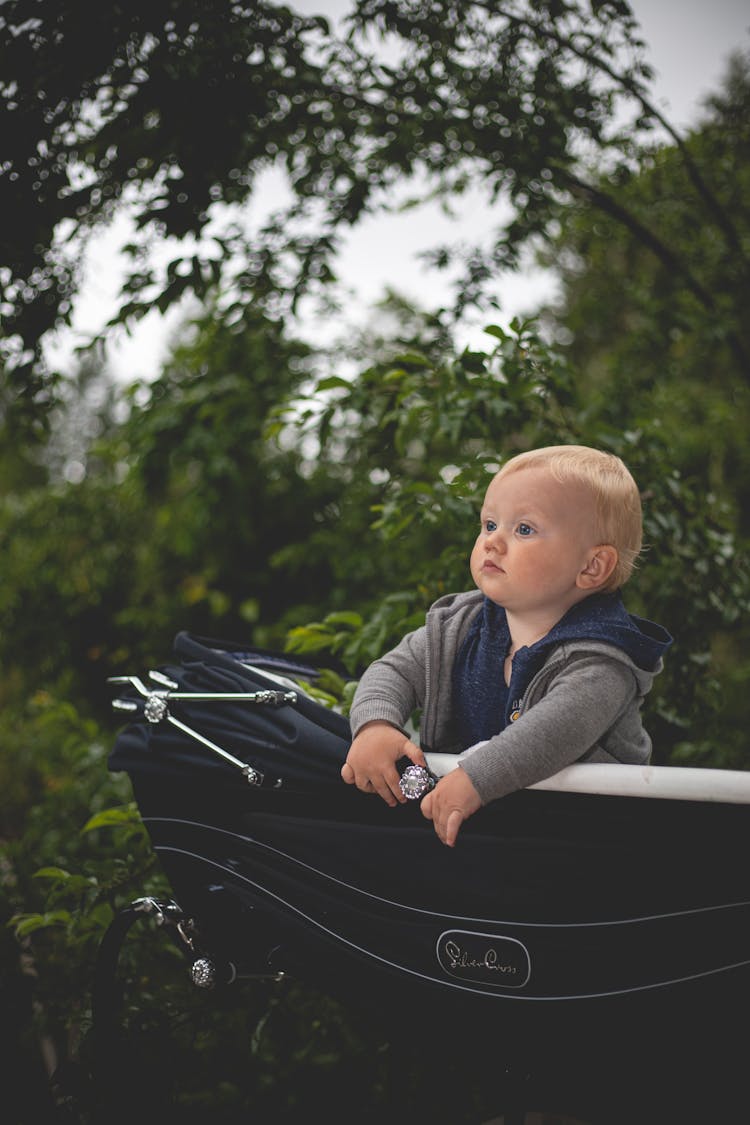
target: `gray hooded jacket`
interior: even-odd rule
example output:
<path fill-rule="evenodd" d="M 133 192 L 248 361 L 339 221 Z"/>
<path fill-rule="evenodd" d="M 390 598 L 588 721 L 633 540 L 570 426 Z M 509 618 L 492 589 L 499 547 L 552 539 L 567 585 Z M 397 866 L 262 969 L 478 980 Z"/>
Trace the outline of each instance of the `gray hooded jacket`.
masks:
<path fill-rule="evenodd" d="M 641 705 L 663 663 L 660 658 L 651 672 L 639 667 L 621 647 L 599 640 L 573 639 L 554 646 L 524 692 L 519 719 L 493 737 L 463 754 L 460 762 L 484 803 L 538 782 L 577 761 L 647 763 L 651 754 L 651 741 L 641 722 Z M 352 736 L 372 720 L 385 720 L 410 736 L 408 724 L 415 711 L 421 711 L 419 738 L 422 750 L 458 754 L 462 749 L 452 724 L 452 674 L 455 658 L 484 600 L 480 590 L 443 596 L 429 609 L 424 626 L 405 636 L 395 648 L 368 668 L 357 686 L 350 714 Z"/>

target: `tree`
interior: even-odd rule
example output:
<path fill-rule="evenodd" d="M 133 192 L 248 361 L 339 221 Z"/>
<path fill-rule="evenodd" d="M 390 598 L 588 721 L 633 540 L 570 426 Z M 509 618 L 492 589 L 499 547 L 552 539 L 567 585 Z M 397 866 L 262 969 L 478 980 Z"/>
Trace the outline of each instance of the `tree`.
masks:
<path fill-rule="evenodd" d="M 596 412 L 614 421 L 622 415 L 658 419 L 683 473 L 698 475 L 729 504 L 743 536 L 750 530 L 746 431 L 750 417 L 750 385 L 733 360 L 733 342 L 750 349 L 746 310 L 750 301 L 750 278 L 712 225 L 699 220 L 681 154 L 674 145 L 657 149 L 641 171 L 623 180 L 613 198 L 623 210 L 657 215 L 659 228 L 693 274 L 702 276 L 716 308 L 710 314 L 644 246 L 632 232 L 611 218 L 573 207 L 561 219 L 561 231 L 547 257 L 557 266 L 561 284 L 559 305 L 547 311 L 546 322 L 578 372 L 582 390 Z M 738 236 L 746 243 L 750 232 L 750 54 L 733 59 L 722 89 L 708 101 L 706 115 L 684 143 L 696 168 L 711 181 L 724 210 L 730 215 Z"/>
<path fill-rule="evenodd" d="M 305 467 L 301 450 L 294 445 L 279 449 L 265 441 L 265 428 L 279 397 L 293 394 L 308 376 L 308 346 L 285 338 L 279 325 L 249 313 L 232 331 L 208 314 L 193 326 L 193 339 L 177 347 L 158 381 L 120 392 L 119 409 L 126 417 L 86 436 L 88 420 L 97 420 L 70 394 L 67 421 L 60 417 L 46 448 L 47 466 L 37 460 L 39 478 L 0 497 L 0 537 L 5 579 L 0 597 L 0 659 L 4 672 L 0 693 L 6 706 L 41 687 L 64 693 L 86 708 L 109 714 L 106 675 L 121 671 L 124 662 L 157 661 L 179 628 L 283 643 L 285 611 L 304 617 L 315 613 L 330 584 L 331 563 L 322 549 L 315 558 L 305 553 L 303 544 L 328 517 L 325 513 L 336 497 L 336 484 Z M 72 480 L 61 471 L 71 451 L 62 438 L 75 427 L 78 474 Z M 288 550 L 290 542 L 300 546 L 296 561 Z"/>
<path fill-rule="evenodd" d="M 456 197 L 479 178 L 487 189 L 488 218 L 496 201 L 510 200 L 513 218 L 488 234 L 485 246 L 465 249 L 461 301 L 478 301 L 500 269 L 516 266 L 523 246 L 548 236 L 564 204 L 574 199 L 627 225 L 697 301 L 721 316 L 705 279 L 682 260 L 646 212 L 624 208 L 608 188 L 641 164 L 647 130 L 666 130 L 678 146 L 698 213 L 713 225 L 744 277 L 748 265 L 732 221 L 684 145 L 648 98 L 649 75 L 632 13 L 624 0 L 587 4 L 559 0 L 455 3 L 451 0 L 360 0 L 353 6 L 346 37 L 336 38 L 322 18 L 309 19 L 268 2 L 245 6 L 225 0 L 160 0 L 106 9 L 93 3 L 39 9 L 34 0 L 6 0 L 0 20 L 7 135 L 0 187 L 0 207 L 15 219 L 2 253 L 6 334 L 14 343 L 8 373 L 20 401 L 39 411 L 45 373 L 32 360 L 44 333 L 71 314 L 79 239 L 109 220 L 119 205 L 130 206 L 139 235 L 127 249 L 132 261 L 117 319 L 137 317 L 155 304 L 163 310 L 189 289 L 202 298 L 218 286 L 229 304 L 253 303 L 276 314 L 331 277 L 332 257 L 340 231 L 393 200 L 394 185 L 411 182 L 425 193 Z M 291 200 L 249 234 L 225 207 L 246 202 L 261 175 L 272 166 L 285 169 Z M 175 257 L 160 274 L 145 250 L 152 241 L 174 240 Z M 728 331 L 735 363 L 746 367 L 744 347 Z M 435 251 L 434 264 L 446 263 L 450 249 Z"/>

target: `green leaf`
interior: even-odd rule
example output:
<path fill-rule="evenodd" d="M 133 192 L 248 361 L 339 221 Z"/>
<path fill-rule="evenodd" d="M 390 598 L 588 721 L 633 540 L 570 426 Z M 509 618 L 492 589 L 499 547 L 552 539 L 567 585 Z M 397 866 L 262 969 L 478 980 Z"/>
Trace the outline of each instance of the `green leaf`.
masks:
<path fill-rule="evenodd" d="M 339 611 L 326 615 L 324 622 L 325 626 L 345 625 L 354 629 L 361 628 L 364 622 L 361 614 L 351 611 Z"/>
<path fill-rule="evenodd" d="M 499 326 L 495 325 L 490 325 L 483 328 L 484 333 L 492 336 L 502 341 L 509 339 L 507 332 Z"/>
<path fill-rule="evenodd" d="M 33 873 L 33 878 L 47 878 L 62 881 L 71 879 L 71 874 L 67 871 L 59 867 L 52 866 L 48 866 L 39 869 Z"/>
<path fill-rule="evenodd" d="M 137 825 L 141 824 L 141 818 L 135 805 L 129 805 L 125 807 L 114 807 L 103 810 L 91 817 L 82 827 L 81 832 L 85 833 L 103 827 L 117 827 Z"/>
<path fill-rule="evenodd" d="M 66 910 L 55 910 L 49 912 L 41 913 L 19 914 L 10 919 L 8 925 L 13 928 L 17 937 L 23 937 L 42 929 L 68 926 L 72 919 L 71 913 Z"/>
<path fill-rule="evenodd" d="M 333 389 L 342 389 L 351 390 L 351 382 L 339 376 L 332 375 L 319 380 L 316 386 L 316 391 L 325 391 Z"/>

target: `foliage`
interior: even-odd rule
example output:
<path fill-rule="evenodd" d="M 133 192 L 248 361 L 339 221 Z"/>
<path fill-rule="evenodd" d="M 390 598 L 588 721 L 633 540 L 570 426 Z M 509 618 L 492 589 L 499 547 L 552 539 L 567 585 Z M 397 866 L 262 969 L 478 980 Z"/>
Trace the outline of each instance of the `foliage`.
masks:
<path fill-rule="evenodd" d="M 335 493 L 335 485 L 304 466 L 300 450 L 293 446 L 281 449 L 264 442 L 264 429 L 278 396 L 290 392 L 306 377 L 307 347 L 284 339 L 277 324 L 249 316 L 233 331 L 207 317 L 195 327 L 195 340 L 176 351 L 160 378 L 150 386 L 130 388 L 128 417 L 92 439 L 84 458 L 85 476 L 71 483 L 58 475 L 60 430 L 49 453 L 51 481 L 12 491 L 0 501 L 0 536 L 5 578 L 0 598 L 0 661 L 5 670 L 0 695 L 5 702 L 43 686 L 84 701 L 100 715 L 110 712 L 105 680 L 128 662 L 159 661 L 166 641 L 183 627 L 199 633 L 254 634 L 255 643 L 283 642 L 283 611 L 311 614 L 328 585 L 329 565 L 324 552 L 315 559 L 304 555 L 304 541 L 320 524 Z M 284 548 L 292 541 L 301 549 L 295 562 Z M 77 433 L 85 433 L 79 417 Z"/>
<path fill-rule="evenodd" d="M 295 395 L 308 376 L 309 347 L 284 335 L 281 325 L 251 312 L 229 327 L 209 309 L 195 325 L 194 338 L 176 352 L 142 404 L 135 406 L 122 435 L 128 445 L 129 473 L 123 484 L 137 494 L 148 556 L 137 572 L 140 588 L 129 598 L 120 623 L 140 634 L 155 624 L 163 636 L 165 617 L 175 624 L 179 613 L 195 632 L 219 623 L 224 633 L 255 632 L 258 644 L 263 630 L 274 626 L 289 607 L 298 606 L 304 614 L 328 583 L 327 559 L 301 558 L 297 566 L 282 554 L 288 542 L 303 543 L 323 518 L 334 491 L 332 483 L 308 467 L 297 445 L 275 446 L 265 442 L 265 430 L 280 396 Z M 153 604 L 155 582 L 170 582 L 174 593 L 171 600 L 157 587 L 165 609 L 155 616 Z M 284 568 L 275 561 L 281 552 Z"/>
<path fill-rule="evenodd" d="M 161 662 L 177 628 L 310 652 L 337 666 L 320 685 L 322 700 L 345 710 L 359 670 L 422 617 L 436 595 L 469 586 L 467 561 L 483 487 L 499 461 L 530 445 L 575 441 L 610 448 L 625 458 L 643 489 L 648 551 L 626 592 L 629 608 L 666 624 L 677 640 L 647 708 L 658 761 L 747 767 L 743 644 L 750 592 L 746 552 L 746 386 L 747 74 L 736 68 L 703 128 L 683 142 L 650 105 L 632 17 L 626 4 L 506 4 L 360 0 L 346 41 L 284 7 L 165 1 L 104 8 L 6 0 L 0 18 L 8 139 L 0 176 L 0 199 L 15 222 L 4 245 L 5 318 L 11 345 L 2 395 L 0 663 L 1 896 L 3 1025 L 35 1056 L 39 1040 L 58 1059 L 87 1058 L 92 958 L 112 913 L 135 896 L 166 889 L 123 778 L 108 774 L 107 674 Z M 150 1059 L 178 1089 L 183 1115 L 241 1120 L 260 1108 L 270 1121 L 323 1103 L 334 1072 L 352 1119 L 366 1086 L 375 1120 L 392 1095 L 394 1042 L 346 1007 L 294 986 L 271 996 L 262 985 L 204 1003 L 187 992 L 171 947 L 144 954 L 145 943 L 123 953 L 126 974 L 138 984 L 124 1011 L 145 1074 Z M 533 321 L 487 328 L 487 347 L 455 352 L 446 314 L 423 315 L 391 298 L 396 332 L 347 342 L 325 365 L 285 329 L 282 315 L 302 293 L 327 280 L 338 231 L 393 199 L 409 177 L 437 196 L 459 195 L 480 176 L 491 200 L 512 199 L 513 219 L 464 252 L 463 300 L 475 300 L 528 243 L 548 239 L 563 268 L 566 305 L 554 315 L 558 344 L 546 344 Z M 133 205 L 137 230 L 121 319 L 172 303 L 190 289 L 206 299 L 205 309 L 154 383 L 118 395 L 92 356 L 89 369 L 68 384 L 28 365 L 42 336 L 71 307 L 81 237 L 107 222 L 120 202 Z M 292 202 L 251 231 L 217 226 L 270 169 L 284 166 Z M 176 255 L 160 276 L 146 248 L 170 238 Z M 622 97 L 641 114 L 635 131 L 612 116 Z M 648 125 L 667 130 L 670 146 L 639 144 Z M 411 1097 L 420 1069 L 401 1072 Z"/>
<path fill-rule="evenodd" d="M 489 229 L 480 246 L 434 249 L 433 264 L 444 265 L 457 253 L 463 262 L 459 304 L 479 299 L 503 268 L 517 266 L 523 246 L 549 237 L 564 205 L 576 199 L 624 224 L 707 309 L 707 283 L 682 263 L 671 237 L 647 211 L 628 211 L 609 189 L 641 167 L 648 130 L 674 137 L 702 216 L 709 214 L 743 270 L 746 264 L 728 212 L 720 206 L 677 135 L 649 99 L 650 74 L 632 13 L 624 0 L 595 4 L 509 0 L 504 4 L 358 0 L 339 36 L 322 17 L 308 18 L 268 0 L 245 7 L 225 0 L 161 0 L 106 9 L 94 2 L 39 8 L 34 0 L 6 0 L 0 22 L 7 143 L 0 175 L 0 206 L 15 219 L 3 255 L 2 284 L 14 404 L 43 416 L 45 373 L 31 361 L 41 339 L 60 320 L 68 320 L 77 285 L 81 239 L 108 222 L 121 204 L 132 213 L 136 236 L 126 249 L 132 261 L 116 320 L 136 318 L 155 306 L 164 310 L 190 291 L 203 300 L 220 288 L 229 316 L 250 303 L 275 315 L 332 278 L 332 260 L 341 232 L 365 214 L 396 204 L 408 184 L 418 197 L 458 198 L 479 181 L 486 192 Z M 271 172 L 281 184 L 279 207 L 248 230 L 236 210 Z M 148 251 L 155 241 L 174 247 L 174 258 L 161 268 Z"/>
<path fill-rule="evenodd" d="M 561 302 L 548 311 L 548 322 L 585 387 L 593 411 L 615 423 L 624 413 L 646 424 L 657 419 L 680 467 L 698 474 L 732 506 L 733 515 L 746 535 L 748 531 L 748 455 L 746 435 L 750 410 L 750 337 L 746 312 L 750 298 L 750 268 L 723 234 L 717 221 L 697 206 L 679 149 L 666 145 L 652 154 L 641 173 L 623 179 L 614 195 L 618 204 L 631 213 L 656 215 L 663 239 L 679 247 L 680 258 L 707 291 L 707 304 L 702 310 L 695 294 L 645 249 L 633 233 L 608 216 L 594 215 L 586 208 L 570 208 L 562 218 L 561 231 L 547 259 L 558 267 L 561 283 Z M 721 90 L 709 102 L 705 118 L 685 143 L 693 163 L 711 187 L 724 215 L 730 216 L 735 241 L 746 245 L 750 229 L 750 54 L 734 58 Z"/>
<path fill-rule="evenodd" d="M 0 732 L 4 750 L 0 766 L 3 801 L 0 819 L 0 924 L 9 938 L 11 930 L 18 936 L 14 948 L 3 939 L 0 979 L 3 997 L 14 1001 L 4 1004 L 0 1030 L 1 1039 L 24 1046 L 33 1059 L 36 1043 L 44 1044 L 48 1057 L 63 1059 L 77 1054 L 87 1022 L 91 967 L 101 938 L 116 909 L 143 886 L 158 886 L 153 855 L 123 778 L 106 773 L 107 738 L 93 721 L 82 717 L 72 703 L 39 690 L 27 703 L 1 709 Z M 15 1094 L 35 1105 L 32 1082 L 26 1089 L 11 1065 L 5 1105 L 12 1114 Z M 114 805 L 121 809 L 117 820 L 111 810 Z"/>

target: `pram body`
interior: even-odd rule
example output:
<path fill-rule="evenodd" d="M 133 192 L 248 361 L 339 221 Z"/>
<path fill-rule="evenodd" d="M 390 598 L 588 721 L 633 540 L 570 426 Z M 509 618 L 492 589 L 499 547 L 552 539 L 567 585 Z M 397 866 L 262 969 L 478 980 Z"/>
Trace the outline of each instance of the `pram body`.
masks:
<path fill-rule="evenodd" d="M 677 1056 L 704 1035 L 716 1059 L 732 1051 L 735 1017 L 744 1015 L 750 983 L 750 877 L 746 861 L 750 824 L 750 774 L 722 771 L 576 765 L 550 781 L 485 807 L 464 826 L 456 849 L 443 847 L 414 801 L 393 809 L 342 784 L 338 774 L 350 741 L 347 719 L 307 696 L 294 680 L 313 671 L 281 657 L 182 633 L 175 640 L 175 661 L 156 671 L 149 686 L 137 677 L 122 677 L 118 707 L 132 712 L 110 756 L 110 769 L 128 773 L 137 803 L 179 906 L 196 922 L 201 963 L 210 961 L 219 980 L 283 971 L 339 996 L 351 997 L 421 1032 L 439 1023 L 513 1049 L 515 1057 L 560 1058 L 601 1048 L 609 1059 L 673 1044 Z M 436 755 L 429 763 L 440 774 L 448 765 Z"/>

